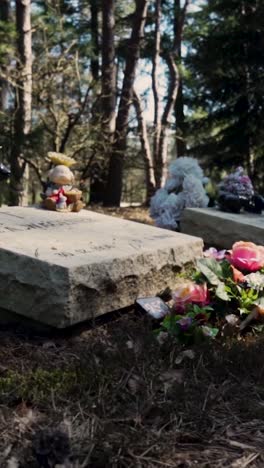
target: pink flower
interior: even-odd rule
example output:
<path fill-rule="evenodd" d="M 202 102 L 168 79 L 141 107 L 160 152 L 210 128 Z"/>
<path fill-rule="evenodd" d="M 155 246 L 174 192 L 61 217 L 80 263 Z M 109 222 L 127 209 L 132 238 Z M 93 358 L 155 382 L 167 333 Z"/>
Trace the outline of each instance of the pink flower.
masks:
<path fill-rule="evenodd" d="M 259 270 L 264 266 L 264 246 L 259 246 L 253 243 L 240 241 L 235 243 L 232 248 L 227 257 L 231 264 L 236 268 L 252 272 Z"/>
<path fill-rule="evenodd" d="M 232 265 L 231 265 L 233 276 L 233 280 L 236 282 L 245 282 L 246 280 L 246 279 L 242 272 L 241 272 Z"/>
<path fill-rule="evenodd" d="M 225 258 L 226 250 L 222 250 L 218 251 L 216 248 L 212 247 L 210 247 L 210 248 L 204 251 L 204 257 L 209 258 L 213 258 L 217 260 L 222 260 Z"/>
<path fill-rule="evenodd" d="M 194 303 L 204 305 L 208 304 L 209 295 L 206 282 L 202 284 L 197 284 L 190 281 L 186 281 L 185 283 L 179 285 L 177 289 L 172 293 L 172 295 L 176 309 L 183 312 L 188 304 Z"/>

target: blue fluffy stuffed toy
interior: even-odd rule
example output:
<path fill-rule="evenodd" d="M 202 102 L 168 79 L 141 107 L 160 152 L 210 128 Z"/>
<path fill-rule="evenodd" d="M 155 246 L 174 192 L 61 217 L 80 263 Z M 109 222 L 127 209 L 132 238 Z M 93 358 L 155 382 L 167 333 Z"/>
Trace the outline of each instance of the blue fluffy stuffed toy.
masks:
<path fill-rule="evenodd" d="M 204 186 L 208 181 L 203 172 L 196 159 L 189 157 L 179 157 L 169 165 L 168 177 L 164 187 L 159 189 L 151 199 L 150 214 L 155 221 L 156 226 L 163 228 L 174 230 L 179 230 L 181 217 L 184 209 L 188 207 L 199 208 L 208 206 L 209 198 L 206 193 Z"/>

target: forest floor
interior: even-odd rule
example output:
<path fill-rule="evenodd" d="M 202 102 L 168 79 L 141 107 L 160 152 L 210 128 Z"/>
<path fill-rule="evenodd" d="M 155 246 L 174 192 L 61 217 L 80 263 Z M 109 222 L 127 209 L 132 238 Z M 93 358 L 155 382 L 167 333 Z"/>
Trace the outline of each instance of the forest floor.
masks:
<path fill-rule="evenodd" d="M 154 221 L 152 219 L 149 214 L 149 208 L 144 206 L 128 207 L 112 208 L 108 208 L 96 205 L 88 206 L 88 209 L 96 212 L 105 214 L 130 220 L 146 224 L 154 225 Z"/>
<path fill-rule="evenodd" d="M 264 467 L 264 380 L 263 339 L 252 339 L 206 345 L 187 350 L 170 341 L 159 342 L 153 332 L 153 322 L 146 316 L 131 311 L 116 313 L 106 320 L 99 320 L 97 324 L 61 333 L 39 334 L 27 331 L 20 326 L 7 328 L 2 326 L 0 332 L 0 466 L 10 468 L 66 467 L 117 468 L 170 467 L 229 468 Z"/>

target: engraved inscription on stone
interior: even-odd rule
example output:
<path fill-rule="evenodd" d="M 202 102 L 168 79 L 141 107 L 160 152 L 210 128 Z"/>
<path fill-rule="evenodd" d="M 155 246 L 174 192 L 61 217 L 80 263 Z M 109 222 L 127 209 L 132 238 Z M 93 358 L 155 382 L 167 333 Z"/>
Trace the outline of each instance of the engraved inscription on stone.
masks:
<path fill-rule="evenodd" d="M 73 251 L 64 251 L 56 252 L 55 255 L 57 255 L 61 257 L 67 257 L 77 255 L 75 254 L 83 255 L 87 254 L 92 253 L 95 251 L 104 251 L 113 249 L 115 246 L 115 244 L 113 242 L 112 244 L 108 244 L 96 245 L 94 244 L 92 245 L 86 249 L 76 249 Z M 51 250 L 56 250 L 56 248 L 52 247 Z"/>
<path fill-rule="evenodd" d="M 62 226 L 75 226 L 79 224 L 90 223 L 93 221 L 89 218 L 84 218 L 86 219 L 81 218 L 81 219 L 64 220 L 62 219 L 58 221 L 57 220 L 51 221 L 45 221 L 34 223 L 25 224 L 18 221 L 15 225 L 9 225 L 6 223 L 0 223 L 0 233 L 9 232 L 14 232 L 21 231 L 19 232 L 34 230 L 38 229 L 43 230 L 47 230 L 60 228 Z M 24 221 L 24 219 L 20 217 L 16 218 L 21 219 Z"/>

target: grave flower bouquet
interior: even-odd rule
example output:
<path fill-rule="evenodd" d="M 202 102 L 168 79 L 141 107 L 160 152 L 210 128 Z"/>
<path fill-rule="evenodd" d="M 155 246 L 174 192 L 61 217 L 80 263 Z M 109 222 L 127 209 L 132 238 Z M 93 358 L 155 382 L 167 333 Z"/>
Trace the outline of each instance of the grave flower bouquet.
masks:
<path fill-rule="evenodd" d="M 164 331 L 176 337 L 179 342 L 187 343 L 200 341 L 218 336 L 228 335 L 241 332 L 250 325 L 256 329 L 261 327 L 261 318 L 264 314 L 264 248 L 253 243 L 240 241 L 235 243 L 230 251 L 218 251 L 212 248 L 204 252 L 204 257 L 197 260 L 196 266 L 189 278 L 184 279 L 171 293 L 170 311 L 163 319 L 159 331 Z"/>

